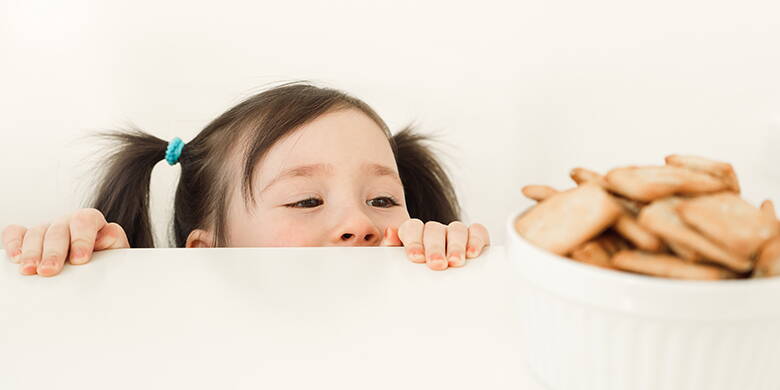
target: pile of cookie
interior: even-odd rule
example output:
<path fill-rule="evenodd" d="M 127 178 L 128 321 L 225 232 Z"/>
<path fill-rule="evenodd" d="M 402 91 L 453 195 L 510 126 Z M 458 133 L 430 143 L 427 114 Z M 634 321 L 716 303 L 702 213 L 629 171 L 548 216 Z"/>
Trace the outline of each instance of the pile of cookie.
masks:
<path fill-rule="evenodd" d="M 571 170 L 571 177 L 578 186 L 564 192 L 548 186 L 530 184 L 522 189 L 524 195 L 539 202 L 515 221 L 515 228 L 520 235 L 533 244 L 559 255 L 600 267 L 662 277 L 703 280 L 780 276 L 780 225 L 771 200 L 765 201 L 757 208 L 740 197 L 740 186 L 731 164 L 696 156 L 672 155 L 665 158 L 666 164 L 661 166 L 633 166 L 616 168 L 604 175 L 582 168 Z"/>

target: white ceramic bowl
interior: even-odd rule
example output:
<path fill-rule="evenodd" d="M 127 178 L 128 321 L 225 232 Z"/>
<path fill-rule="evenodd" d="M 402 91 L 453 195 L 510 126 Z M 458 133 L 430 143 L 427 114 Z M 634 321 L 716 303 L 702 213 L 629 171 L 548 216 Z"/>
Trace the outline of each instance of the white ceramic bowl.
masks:
<path fill-rule="evenodd" d="M 507 220 L 507 255 L 523 287 L 518 302 L 524 326 L 527 363 L 543 383 L 554 390 L 664 390 L 725 390 L 780 389 L 780 277 L 754 280 L 700 281 L 685 281 L 651 277 L 603 269 L 561 257 L 532 245 L 516 233 L 513 223 L 521 213 L 516 213 Z"/>

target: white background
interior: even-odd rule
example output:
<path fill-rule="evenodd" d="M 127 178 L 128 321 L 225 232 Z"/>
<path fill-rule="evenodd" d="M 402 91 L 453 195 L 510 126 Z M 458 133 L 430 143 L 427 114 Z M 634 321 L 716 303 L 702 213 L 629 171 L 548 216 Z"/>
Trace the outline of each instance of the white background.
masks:
<path fill-rule="evenodd" d="M 774 152 L 780 148 L 780 6 L 777 1 L 529 1 L 519 2 L 387 1 L 257 2 L 127 1 L 0 1 L 0 227 L 13 222 L 30 226 L 76 209 L 91 190 L 93 156 L 100 146 L 79 138 L 91 132 L 134 124 L 165 140 L 177 136 L 188 142 L 210 119 L 274 82 L 304 79 L 344 90 L 370 103 L 395 131 L 414 120 L 423 132 L 443 135 L 442 157 L 450 169 L 468 221 L 486 223 L 497 244 L 504 241 L 503 223 L 519 198 L 521 186 L 535 182 L 568 187 L 568 169 L 579 165 L 603 171 L 617 165 L 659 163 L 669 153 L 695 153 L 734 163 L 748 198 L 756 202 L 768 197 L 780 202 L 780 160 Z M 152 177 L 152 213 L 158 237 L 164 237 L 179 169 L 161 162 Z"/>

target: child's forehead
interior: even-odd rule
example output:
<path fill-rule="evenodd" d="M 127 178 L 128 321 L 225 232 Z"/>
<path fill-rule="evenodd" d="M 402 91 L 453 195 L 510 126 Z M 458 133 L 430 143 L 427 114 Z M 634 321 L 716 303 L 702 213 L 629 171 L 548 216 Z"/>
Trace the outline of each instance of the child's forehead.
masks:
<path fill-rule="evenodd" d="M 275 143 L 258 163 L 258 168 L 282 169 L 286 166 L 316 164 L 320 163 L 337 165 L 351 165 L 356 162 L 367 161 L 386 164 L 394 163 L 393 152 L 386 134 L 381 127 L 365 114 L 358 110 L 348 109 L 325 114 L 295 130 Z"/>

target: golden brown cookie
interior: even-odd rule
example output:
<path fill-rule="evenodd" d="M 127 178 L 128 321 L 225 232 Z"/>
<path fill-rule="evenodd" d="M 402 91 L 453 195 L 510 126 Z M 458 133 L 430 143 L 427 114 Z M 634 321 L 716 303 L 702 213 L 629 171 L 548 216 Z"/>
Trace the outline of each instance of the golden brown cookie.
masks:
<path fill-rule="evenodd" d="M 637 222 L 635 218 L 627 214 L 625 214 L 619 218 L 613 227 L 613 229 L 626 239 L 634 244 L 639 249 L 652 252 L 659 251 L 663 248 L 663 242 L 654 234 L 646 229 Z"/>
<path fill-rule="evenodd" d="M 727 189 L 727 183 L 711 175 L 682 168 L 668 165 L 663 166 L 626 167 L 614 169 L 607 174 L 605 178 L 609 189 L 631 199 L 643 202 L 648 202 L 675 194 L 696 195 L 717 192 Z"/>
<path fill-rule="evenodd" d="M 645 206 L 645 204 L 637 201 L 625 198 L 621 196 L 613 196 L 616 202 L 617 202 L 631 215 L 635 217 L 641 210 L 641 208 Z"/>
<path fill-rule="evenodd" d="M 682 259 L 691 262 L 699 262 L 704 260 L 702 256 L 695 251 L 689 248 L 684 245 L 674 241 L 666 240 L 666 244 L 672 252 Z"/>
<path fill-rule="evenodd" d="M 624 270 L 639 273 L 656 276 L 681 279 L 702 280 L 717 280 L 736 277 L 734 273 L 716 266 L 689 263 L 674 256 L 659 254 L 651 254 L 638 251 L 621 251 L 612 258 L 612 263 L 614 267 Z"/>
<path fill-rule="evenodd" d="M 677 208 L 684 200 L 674 197 L 658 200 L 643 208 L 637 221 L 643 226 L 668 241 L 673 241 L 693 250 L 702 255 L 705 259 L 725 266 L 739 273 L 749 272 L 753 265 L 748 258 L 737 255 L 723 249 L 686 225 L 677 213 Z"/>
<path fill-rule="evenodd" d="M 768 199 L 761 203 L 760 210 L 763 212 L 769 217 L 775 219 L 777 219 L 776 211 L 773 203 L 772 200 Z"/>
<path fill-rule="evenodd" d="M 578 187 L 554 195 L 539 203 L 525 214 L 518 218 L 515 223 L 516 231 L 530 242 L 540 247 L 560 255 L 565 255 L 584 243 L 594 238 L 611 225 L 622 213 L 622 209 L 602 187 L 594 183 L 586 183 Z"/>
<path fill-rule="evenodd" d="M 579 185 L 592 181 L 597 183 L 606 189 L 606 183 L 604 180 L 604 176 L 596 172 L 589 170 L 585 168 L 578 167 L 571 170 L 570 177 Z"/>
<path fill-rule="evenodd" d="M 728 192 L 712 195 L 703 196 L 683 201 L 676 207 L 681 219 L 712 241 L 730 252 L 745 258 L 751 258 L 765 242 L 775 235 L 779 234 L 776 220 L 733 193 Z"/>
<path fill-rule="evenodd" d="M 780 236 L 777 236 L 766 243 L 762 249 L 755 267 L 753 275 L 755 277 L 761 277 L 780 276 Z"/>
<path fill-rule="evenodd" d="M 602 244 L 599 240 L 593 240 L 585 243 L 572 251 L 571 257 L 578 261 L 604 268 L 612 269 L 610 260 L 611 256 L 606 248 Z"/>
<path fill-rule="evenodd" d="M 558 193 L 559 191 L 549 186 L 543 185 L 529 185 L 522 188 L 522 193 L 528 198 L 539 202 L 544 200 Z"/>
<path fill-rule="evenodd" d="M 611 256 L 620 251 L 626 249 L 630 249 L 630 246 L 628 242 L 618 234 L 611 230 L 613 229 L 609 229 L 593 240 L 600 243 L 602 247 L 606 250 L 609 255 Z"/>
<path fill-rule="evenodd" d="M 725 182 L 730 190 L 739 194 L 740 188 L 737 177 L 731 164 L 717 161 L 701 157 L 688 155 L 670 155 L 665 158 L 666 164 L 709 174 L 719 178 Z"/>

